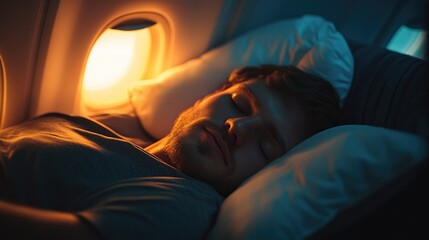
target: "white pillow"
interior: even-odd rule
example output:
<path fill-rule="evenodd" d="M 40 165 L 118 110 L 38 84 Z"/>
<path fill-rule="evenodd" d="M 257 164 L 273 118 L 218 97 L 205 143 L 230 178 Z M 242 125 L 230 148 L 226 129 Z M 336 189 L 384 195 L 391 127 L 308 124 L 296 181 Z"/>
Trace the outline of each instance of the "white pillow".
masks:
<path fill-rule="evenodd" d="M 345 40 L 339 32 L 337 32 L 333 24 L 317 16 L 303 16 L 305 17 L 289 20 L 285 20 L 268 25 L 248 33 L 224 45 L 209 51 L 200 57 L 165 71 L 155 79 L 142 81 L 141 85 L 130 88 L 130 100 L 143 127 L 149 134 L 158 139 L 166 135 L 170 130 L 176 118 L 182 111 L 191 106 L 199 99 L 212 92 L 222 85 L 234 69 L 245 66 L 258 66 L 264 64 L 287 65 L 294 65 L 305 71 L 322 77 L 331 83 L 337 91 L 343 102 L 349 90 L 353 74 L 353 57 Z"/>
<path fill-rule="evenodd" d="M 298 145 L 283 157 L 274 161 L 247 181 L 227 198 L 222 205 L 214 227 L 209 234 L 209 239 L 304 239 L 319 230 L 333 219 L 340 211 L 352 206 L 360 200 L 379 189 L 384 185 L 422 162 L 427 153 L 427 146 L 424 140 L 417 136 L 406 133 L 370 126 L 348 125 L 328 129 L 306 140 Z"/>

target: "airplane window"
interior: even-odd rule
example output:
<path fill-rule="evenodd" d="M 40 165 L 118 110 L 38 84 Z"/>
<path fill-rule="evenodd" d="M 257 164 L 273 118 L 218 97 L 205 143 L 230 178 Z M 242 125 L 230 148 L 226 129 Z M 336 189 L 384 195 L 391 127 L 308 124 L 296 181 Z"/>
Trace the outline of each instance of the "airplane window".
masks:
<path fill-rule="evenodd" d="M 422 29 L 416 29 L 410 28 L 406 26 L 401 26 L 392 38 L 387 47 L 390 50 L 398 52 L 416 57 L 424 59 L 425 49 L 425 45 L 427 34 L 427 32 Z"/>
<path fill-rule="evenodd" d="M 132 83 L 144 77 L 150 56 L 151 56 L 152 36 L 150 28 L 143 28 L 143 29 L 128 31 L 113 29 L 108 29 L 102 33 L 93 46 L 89 55 L 85 68 L 82 89 L 82 97 L 84 105 L 88 108 L 95 110 L 99 110 L 116 107 L 128 101 L 127 90 Z"/>

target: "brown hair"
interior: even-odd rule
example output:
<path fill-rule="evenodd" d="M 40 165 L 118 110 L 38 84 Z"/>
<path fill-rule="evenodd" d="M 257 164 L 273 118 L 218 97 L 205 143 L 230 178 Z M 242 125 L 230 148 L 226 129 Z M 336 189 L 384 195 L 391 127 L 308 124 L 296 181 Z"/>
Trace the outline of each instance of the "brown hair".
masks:
<path fill-rule="evenodd" d="M 221 89 L 226 89 L 236 84 L 252 79 L 260 79 L 265 80 L 268 86 L 280 95 L 286 104 L 296 104 L 305 110 L 309 115 L 311 126 L 309 126 L 311 132 L 315 133 L 334 126 L 342 124 L 342 116 L 339 103 L 339 98 L 337 93 L 330 83 L 321 78 L 305 72 L 293 66 L 283 66 L 266 65 L 257 67 L 245 67 L 234 70 L 231 74 L 227 82 Z"/>

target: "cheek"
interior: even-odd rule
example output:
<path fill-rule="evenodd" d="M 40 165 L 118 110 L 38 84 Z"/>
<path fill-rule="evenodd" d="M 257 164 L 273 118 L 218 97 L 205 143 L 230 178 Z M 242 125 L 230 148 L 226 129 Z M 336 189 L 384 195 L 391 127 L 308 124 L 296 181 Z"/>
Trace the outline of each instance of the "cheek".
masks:
<path fill-rule="evenodd" d="M 267 165 L 266 161 L 259 151 L 255 143 L 254 145 L 250 146 L 250 145 L 239 149 L 234 156 L 236 161 L 236 169 L 237 175 L 240 175 L 243 179 L 242 180 L 257 172 Z"/>

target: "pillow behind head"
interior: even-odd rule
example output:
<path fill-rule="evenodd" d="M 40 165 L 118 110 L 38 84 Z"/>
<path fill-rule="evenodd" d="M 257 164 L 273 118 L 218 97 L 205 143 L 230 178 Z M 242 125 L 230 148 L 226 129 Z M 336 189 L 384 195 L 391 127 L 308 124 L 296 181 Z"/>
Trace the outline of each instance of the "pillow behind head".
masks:
<path fill-rule="evenodd" d="M 210 233 L 210 239 L 306 239 L 332 221 L 339 213 L 379 190 L 411 169 L 422 163 L 427 155 L 427 144 L 424 139 L 411 134 L 377 127 L 358 125 L 346 125 L 325 130 L 309 138 L 247 180 L 223 202 L 214 227 Z M 392 194 L 399 189 L 384 189 L 383 194 Z"/>
<path fill-rule="evenodd" d="M 176 118 L 184 110 L 193 105 L 193 103 L 222 86 L 232 71 L 238 67 L 266 65 L 293 65 L 306 72 L 323 78 L 332 84 L 337 91 L 342 102 L 348 93 L 353 75 L 353 57 L 345 40 L 339 32 L 337 32 L 333 24 L 317 16 L 303 16 L 305 17 L 289 20 L 285 20 L 270 24 L 241 36 L 224 45 L 209 51 L 198 58 L 167 70 L 154 79 L 146 80 L 130 89 L 130 100 L 144 129 L 155 138 L 159 139 L 169 133 Z"/>

